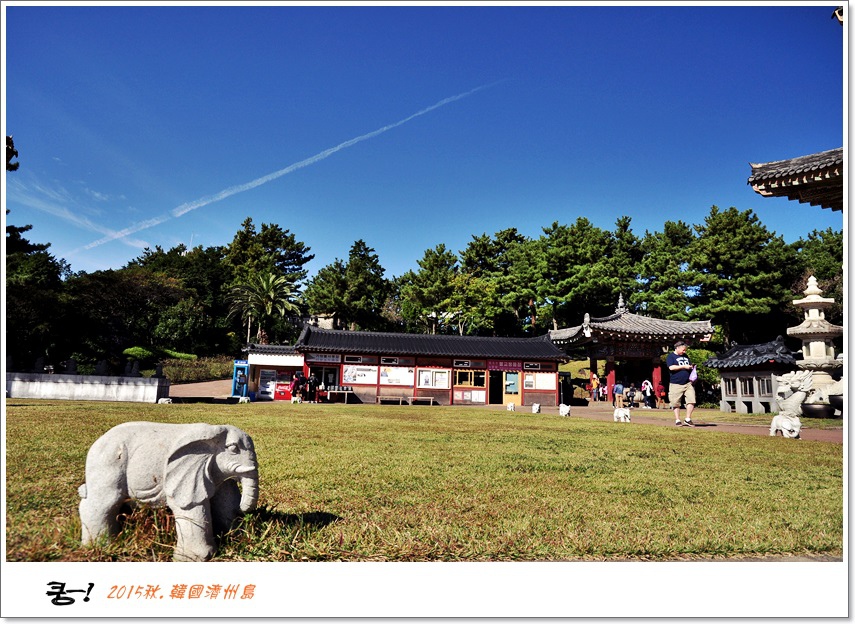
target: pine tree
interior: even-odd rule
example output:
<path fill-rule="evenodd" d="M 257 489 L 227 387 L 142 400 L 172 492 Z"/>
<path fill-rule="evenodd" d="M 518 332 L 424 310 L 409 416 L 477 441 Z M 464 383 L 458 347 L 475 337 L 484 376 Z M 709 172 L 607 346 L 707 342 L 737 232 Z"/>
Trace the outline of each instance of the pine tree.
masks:
<path fill-rule="evenodd" d="M 724 211 L 713 205 L 704 225 L 695 225 L 698 236 L 690 248 L 689 268 L 697 272 L 698 291 L 692 299 L 692 315 L 696 318 L 709 318 L 721 331 L 726 347 L 733 342 L 767 341 L 785 333 L 786 321 L 781 313 L 791 296 L 789 287 L 798 271 L 797 257 L 792 247 L 785 244 L 782 238 L 768 231 L 750 209 L 742 212 L 732 207 Z"/>

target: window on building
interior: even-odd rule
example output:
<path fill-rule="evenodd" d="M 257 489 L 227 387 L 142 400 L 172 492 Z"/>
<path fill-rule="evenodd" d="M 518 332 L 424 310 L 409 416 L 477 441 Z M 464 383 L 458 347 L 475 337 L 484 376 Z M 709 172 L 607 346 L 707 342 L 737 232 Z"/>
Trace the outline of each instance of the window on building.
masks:
<path fill-rule="evenodd" d="M 741 392 L 742 396 L 754 396 L 754 382 L 753 378 L 740 378 Z"/>
<path fill-rule="evenodd" d="M 734 378 L 724 378 L 725 390 L 725 394 L 728 396 L 737 396 L 737 380 Z"/>
<path fill-rule="evenodd" d="M 486 375 L 485 371 L 457 370 L 455 373 L 455 386 L 482 387 L 486 387 Z"/>
<path fill-rule="evenodd" d="M 420 369 L 418 373 L 418 388 L 449 389 L 449 370 L 443 369 Z"/>
<path fill-rule="evenodd" d="M 772 396 L 772 381 L 771 377 L 764 377 L 758 379 L 759 392 L 761 396 Z"/>

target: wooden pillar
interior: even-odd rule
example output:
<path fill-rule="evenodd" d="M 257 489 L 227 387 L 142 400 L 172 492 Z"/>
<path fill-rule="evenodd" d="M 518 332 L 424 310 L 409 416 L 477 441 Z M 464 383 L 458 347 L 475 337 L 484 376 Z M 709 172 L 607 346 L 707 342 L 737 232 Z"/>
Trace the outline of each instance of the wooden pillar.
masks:
<path fill-rule="evenodd" d="M 652 383 L 655 391 L 659 384 L 662 380 L 662 374 L 661 363 L 658 359 L 653 362 L 652 369 Z"/>
<path fill-rule="evenodd" d="M 614 362 L 607 360 L 605 366 L 605 370 L 607 382 L 607 399 L 610 403 L 614 401 L 613 388 L 615 384 L 616 374 L 615 366 Z"/>

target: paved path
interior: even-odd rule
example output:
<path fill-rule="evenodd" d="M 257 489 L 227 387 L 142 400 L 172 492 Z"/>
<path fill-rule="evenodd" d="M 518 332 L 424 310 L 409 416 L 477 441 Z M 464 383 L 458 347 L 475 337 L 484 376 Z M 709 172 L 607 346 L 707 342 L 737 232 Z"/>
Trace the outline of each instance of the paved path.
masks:
<path fill-rule="evenodd" d="M 704 413 L 709 410 L 695 409 L 693 420 L 697 423 L 693 429 L 700 431 L 716 431 L 768 436 L 771 416 L 756 414 L 757 424 L 728 424 L 705 422 Z M 225 398 L 231 394 L 231 380 L 220 380 L 216 381 L 191 384 L 179 384 L 170 386 L 170 396 L 178 398 L 200 397 Z M 843 444 L 844 419 L 840 419 L 840 428 L 824 429 L 811 428 L 811 418 L 802 418 L 801 439 Z M 613 409 L 610 404 L 603 402 L 596 402 L 585 406 L 571 406 L 570 418 L 584 418 L 594 420 L 613 421 Z M 633 423 L 674 427 L 672 410 L 634 409 L 631 414 Z M 558 407 L 543 407 L 542 413 L 558 413 Z M 501 410 L 504 406 L 486 406 L 480 409 L 488 409 Z M 530 411 L 530 408 L 518 407 L 522 411 Z M 685 417 L 685 411 L 681 411 L 681 415 Z"/>

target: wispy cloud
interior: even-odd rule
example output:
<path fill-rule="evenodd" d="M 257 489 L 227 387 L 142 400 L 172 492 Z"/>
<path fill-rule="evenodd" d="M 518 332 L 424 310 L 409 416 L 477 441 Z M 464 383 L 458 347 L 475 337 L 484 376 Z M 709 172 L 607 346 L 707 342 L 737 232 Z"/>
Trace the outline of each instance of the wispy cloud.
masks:
<path fill-rule="evenodd" d="M 86 208 L 64 187 L 50 187 L 34 179 L 26 182 L 17 177 L 7 179 L 7 199 L 47 214 L 85 230 L 108 236 L 116 233 L 113 229 L 105 226 L 85 216 Z M 142 240 L 126 238 L 123 242 L 134 248 L 146 248 L 149 244 Z M 88 195 L 104 195 L 97 192 L 91 192 L 87 190 Z"/>
<path fill-rule="evenodd" d="M 230 187 L 213 194 L 178 206 L 162 216 L 135 223 L 123 230 L 112 232 L 103 237 L 84 246 L 84 249 L 88 250 L 112 241 L 126 237 L 148 228 L 161 224 L 171 219 L 180 217 L 192 211 L 241 193 L 258 187 L 288 174 L 321 161 L 340 151 L 389 131 L 444 106 L 472 95 L 477 92 L 496 85 L 500 82 L 483 85 L 460 94 L 445 98 L 402 119 L 373 131 L 348 140 L 308 158 L 246 183 Z"/>

